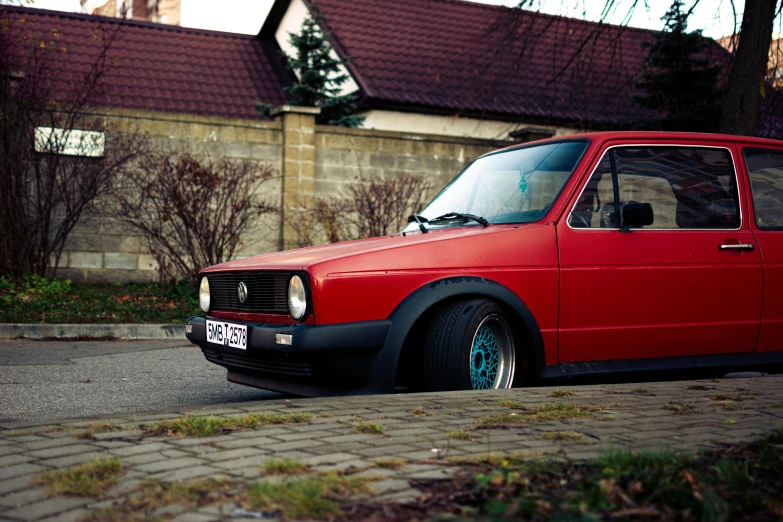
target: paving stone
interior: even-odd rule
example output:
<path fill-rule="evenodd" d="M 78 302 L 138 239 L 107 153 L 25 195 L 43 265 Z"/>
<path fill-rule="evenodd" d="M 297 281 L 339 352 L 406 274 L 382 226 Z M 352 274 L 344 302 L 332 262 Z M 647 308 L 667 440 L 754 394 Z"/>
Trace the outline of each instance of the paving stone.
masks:
<path fill-rule="evenodd" d="M 164 456 L 168 458 L 178 458 L 182 457 L 191 456 L 193 453 L 175 449 L 169 449 L 159 452 Z"/>
<path fill-rule="evenodd" d="M 331 453 L 325 455 L 315 456 L 306 458 L 302 462 L 311 466 L 316 466 L 339 463 L 339 462 L 358 459 L 356 455 L 348 453 Z"/>
<path fill-rule="evenodd" d="M 36 458 L 45 459 L 61 457 L 74 454 L 94 451 L 95 447 L 85 444 L 71 444 L 57 447 L 53 447 L 41 450 L 27 452 L 26 455 Z"/>
<path fill-rule="evenodd" d="M 158 452 L 164 449 L 168 449 L 167 445 L 161 442 L 154 442 L 152 443 L 141 443 L 131 446 L 110 449 L 108 452 L 119 457 L 123 457 L 147 453 Z"/>
<path fill-rule="evenodd" d="M 157 462 L 135 466 L 138 471 L 150 473 L 154 473 L 166 471 L 170 471 L 186 467 L 200 465 L 205 462 L 201 460 L 193 457 L 181 457 L 183 458 L 167 459 Z"/>
<path fill-rule="evenodd" d="M 150 479 L 174 482 L 181 481 L 185 481 L 208 476 L 211 476 L 223 473 L 223 470 L 219 470 L 213 467 L 202 465 L 184 468 L 173 471 L 157 473 L 149 476 Z"/>
<path fill-rule="evenodd" d="M 31 487 L 30 481 L 33 475 L 25 475 L 5 480 L 0 480 L 0 495 L 18 491 Z"/>
<path fill-rule="evenodd" d="M 216 447 L 224 449 L 234 449 L 246 447 L 264 447 L 273 444 L 278 444 L 282 441 L 267 437 L 255 437 L 251 438 L 246 438 L 224 441 L 218 441 L 212 444 Z"/>
<path fill-rule="evenodd" d="M 110 458 L 110 456 L 103 453 L 93 451 L 93 452 L 74 454 L 62 457 L 37 461 L 37 463 L 43 465 L 56 468 L 61 468 L 73 466 L 81 464 L 99 459 Z"/>
<path fill-rule="evenodd" d="M 214 467 L 228 471 L 239 468 L 243 468 L 253 466 L 257 469 L 265 462 L 271 459 L 272 457 L 268 455 L 261 455 L 257 456 L 227 461 L 216 462 L 212 464 Z"/>
<path fill-rule="evenodd" d="M 307 440 L 303 440 L 265 445 L 263 448 L 273 454 L 283 452 L 302 449 L 306 450 L 313 447 L 325 444 L 325 441 L 309 439 Z"/>
<path fill-rule="evenodd" d="M 93 434 L 93 439 L 100 440 L 124 439 L 129 438 L 137 438 L 141 436 L 142 432 L 139 430 L 127 430 L 125 431 L 108 432 L 98 433 Z"/>
<path fill-rule="evenodd" d="M 203 455 L 202 458 L 206 460 L 218 462 L 219 461 L 226 461 L 262 455 L 268 453 L 267 451 L 251 447 L 247 447 L 245 448 L 240 448 L 235 450 L 223 451 L 219 451 Z"/>
<path fill-rule="evenodd" d="M 133 443 L 125 441 L 98 441 L 93 443 L 93 445 L 103 448 L 108 449 L 113 449 L 122 448 L 126 447 L 133 446 Z"/>
<path fill-rule="evenodd" d="M 81 522 L 89 512 L 88 510 L 82 508 L 60 513 L 52 517 L 48 517 L 40 520 L 39 522 Z"/>
<path fill-rule="evenodd" d="M 5 506 L 9 508 L 17 508 L 37 501 L 44 500 L 48 496 L 45 488 L 37 487 L 23 490 L 0 497 L 0 506 Z"/>
<path fill-rule="evenodd" d="M 171 521 L 174 522 L 211 522 L 219 519 L 219 516 L 215 515 L 209 515 L 202 512 L 197 513 L 185 513 L 178 516 Z"/>
<path fill-rule="evenodd" d="M 64 438 L 41 438 L 37 440 L 23 443 L 18 446 L 24 451 L 34 451 L 77 444 L 83 443 L 83 441 L 75 439 L 69 436 Z"/>
<path fill-rule="evenodd" d="M 7 467 L 31 461 L 34 458 L 19 454 L 10 454 L 0 458 L 0 468 Z"/>
<path fill-rule="evenodd" d="M 148 464 L 155 462 L 159 462 L 166 459 L 161 453 L 155 452 L 153 453 L 146 453 L 124 457 L 120 457 L 123 464 L 135 466 L 143 465 Z"/>
<path fill-rule="evenodd" d="M 39 472 L 48 468 L 32 463 L 23 463 L 20 464 L 3 468 L 0 468 L 0 484 L 7 479 Z M 2 493 L 2 488 L 0 488 L 0 493 Z"/>
<path fill-rule="evenodd" d="M 58 497 L 44 500 L 8 511 L 4 515 L 9 518 L 30 521 L 35 520 L 69 511 L 74 508 L 83 506 L 90 502 L 86 499 L 80 499 L 68 497 Z"/>

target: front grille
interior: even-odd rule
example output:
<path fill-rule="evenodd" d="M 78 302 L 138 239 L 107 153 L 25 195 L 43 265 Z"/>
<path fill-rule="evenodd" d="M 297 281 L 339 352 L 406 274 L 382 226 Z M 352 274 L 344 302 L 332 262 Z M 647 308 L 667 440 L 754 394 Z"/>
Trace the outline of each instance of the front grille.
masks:
<path fill-rule="evenodd" d="M 258 272 L 224 273 L 207 274 L 210 290 L 210 310 L 264 313 L 274 313 L 289 314 L 287 298 L 288 281 L 292 273 L 284 272 Z M 244 282 L 248 289 L 246 301 L 240 304 L 238 294 L 239 282 Z"/>

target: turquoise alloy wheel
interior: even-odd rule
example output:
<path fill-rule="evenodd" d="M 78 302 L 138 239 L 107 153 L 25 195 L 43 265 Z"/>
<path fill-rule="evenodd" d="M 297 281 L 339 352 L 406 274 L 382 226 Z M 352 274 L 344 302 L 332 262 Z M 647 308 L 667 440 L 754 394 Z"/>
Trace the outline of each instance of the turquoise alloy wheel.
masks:
<path fill-rule="evenodd" d="M 509 327 L 505 320 L 500 315 L 492 314 L 483 319 L 476 330 L 471 347 L 470 356 L 470 372 L 472 388 L 476 390 L 510 388 L 513 380 L 515 357 L 515 352 Z"/>

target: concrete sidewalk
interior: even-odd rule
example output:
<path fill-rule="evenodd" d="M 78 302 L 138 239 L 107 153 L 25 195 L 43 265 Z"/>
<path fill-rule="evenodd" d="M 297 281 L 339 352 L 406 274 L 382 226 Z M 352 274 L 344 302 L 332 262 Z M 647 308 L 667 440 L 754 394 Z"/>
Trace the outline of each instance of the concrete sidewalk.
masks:
<path fill-rule="evenodd" d="M 94 419 L 35 425 L 16 424 L 0 426 L 0 520 L 76 520 L 125 501 L 142 480 L 183 481 L 207 478 L 225 478 L 238 482 L 240 490 L 259 480 L 280 479 L 264 477 L 263 462 L 284 457 L 309 465 L 311 472 L 332 470 L 373 477 L 373 502 L 404 502 L 417 495 L 408 482 L 414 478 L 447 478 L 459 470 L 458 458 L 474 458 L 513 453 L 534 456 L 558 453 L 572 459 L 589 459 L 610 448 L 694 450 L 715 443 L 746 441 L 783 422 L 783 376 L 751 378 L 636 384 L 517 389 L 504 391 L 442 393 L 289 400 L 241 403 L 188 411 L 191 415 L 235 417 L 251 413 L 310 414 L 305 423 L 269 425 L 206 438 L 144 435 L 137 425 L 178 417 L 186 411 L 116 417 L 101 420 L 125 427 L 120 431 L 99 431 Z M 42 471 L 61 469 L 105 457 L 119 457 L 126 471 L 118 484 L 102 498 L 51 497 L 44 488 L 30 483 Z M 165 520 L 187 521 L 238 520 L 245 514 L 238 494 L 234 500 L 224 498 L 215 504 L 201 507 L 165 506 L 157 513 Z M 533 415 L 544 404 L 556 404 L 584 416 L 564 414 L 561 420 L 537 420 Z M 357 433 L 359 422 L 380 424 L 383 433 Z M 572 440 L 551 440 L 546 432 L 565 432 L 582 434 Z M 396 470 L 376 464 L 391 459 L 404 460 Z"/>

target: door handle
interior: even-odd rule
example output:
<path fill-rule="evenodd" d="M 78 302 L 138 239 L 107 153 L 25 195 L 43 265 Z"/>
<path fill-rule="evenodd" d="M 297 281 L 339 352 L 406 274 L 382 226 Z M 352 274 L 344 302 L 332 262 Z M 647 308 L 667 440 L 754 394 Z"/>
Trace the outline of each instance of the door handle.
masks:
<path fill-rule="evenodd" d="M 754 250 L 754 244 L 723 244 L 719 245 L 719 250 L 731 250 L 750 251 Z"/>

